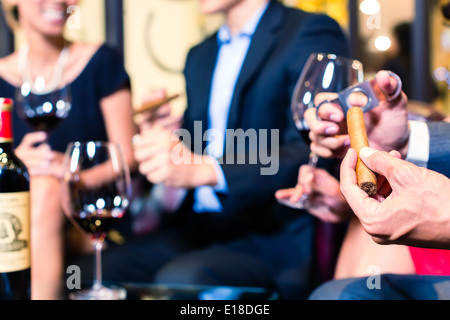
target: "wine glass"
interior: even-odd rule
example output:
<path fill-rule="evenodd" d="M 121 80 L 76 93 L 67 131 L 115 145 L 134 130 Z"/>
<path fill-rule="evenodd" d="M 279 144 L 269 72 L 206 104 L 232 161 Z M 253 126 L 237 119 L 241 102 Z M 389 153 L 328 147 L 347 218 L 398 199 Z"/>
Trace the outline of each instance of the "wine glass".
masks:
<path fill-rule="evenodd" d="M 18 114 L 31 129 L 35 131 L 43 131 L 49 134 L 68 116 L 71 109 L 72 102 L 70 85 L 64 85 L 51 91 L 45 90 L 38 90 L 29 82 L 24 82 L 22 86 L 16 90 L 16 101 Z"/>
<path fill-rule="evenodd" d="M 106 234 L 114 222 L 123 217 L 127 210 L 131 190 L 129 169 L 125 161 L 120 146 L 109 142 L 92 142 L 75 142 L 68 145 L 65 155 L 64 168 L 63 199 L 63 205 L 65 213 L 75 226 L 91 236 L 91 241 L 95 250 L 94 271 L 94 284 L 90 289 L 82 290 L 71 294 L 69 299 L 84 300 L 118 300 L 126 298 L 126 290 L 118 287 L 107 287 L 102 284 L 102 274 L 101 253 Z"/>
<path fill-rule="evenodd" d="M 70 53 L 68 45 L 62 49 L 51 79 L 47 81 L 42 75 L 37 76 L 33 79 L 31 75 L 31 68 L 28 57 L 29 50 L 29 46 L 25 45 L 20 49 L 18 58 L 19 60 L 19 69 L 22 75 L 22 85 L 16 89 L 16 103 L 19 116 L 25 121 L 32 130 L 39 131 L 43 131 L 48 134 L 62 122 L 68 115 L 71 109 L 72 101 L 70 85 L 67 82 L 64 76 L 64 69 L 67 64 Z"/>
<path fill-rule="evenodd" d="M 363 67 L 362 63 L 356 60 L 338 56 L 334 54 L 318 53 L 312 53 L 309 57 L 305 66 L 298 80 L 292 97 L 291 108 L 296 127 L 299 132 L 303 137 L 307 137 L 309 132 L 309 127 L 304 118 L 305 111 L 310 108 L 317 108 L 315 99 L 316 95 L 323 92 L 338 92 L 343 90 L 350 86 L 363 81 Z M 308 198 L 308 194 L 303 194 L 300 200 L 294 203 L 288 200 L 278 200 L 283 204 L 290 207 L 298 209 L 303 209 L 307 206 Z M 312 169 L 316 167 L 319 157 L 311 151 L 308 166 Z"/>

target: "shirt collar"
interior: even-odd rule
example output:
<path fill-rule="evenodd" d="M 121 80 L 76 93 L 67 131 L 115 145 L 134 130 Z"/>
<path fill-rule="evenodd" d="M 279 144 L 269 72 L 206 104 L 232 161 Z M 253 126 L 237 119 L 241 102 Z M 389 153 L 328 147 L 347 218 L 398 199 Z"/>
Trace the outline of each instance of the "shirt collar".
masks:
<path fill-rule="evenodd" d="M 237 35 L 240 36 L 246 36 L 250 38 L 253 36 L 260 21 L 269 4 L 269 1 L 259 8 L 247 22 Z M 221 44 L 229 43 L 232 39 L 231 32 L 227 24 L 223 24 L 218 31 L 217 36 L 218 43 Z"/>

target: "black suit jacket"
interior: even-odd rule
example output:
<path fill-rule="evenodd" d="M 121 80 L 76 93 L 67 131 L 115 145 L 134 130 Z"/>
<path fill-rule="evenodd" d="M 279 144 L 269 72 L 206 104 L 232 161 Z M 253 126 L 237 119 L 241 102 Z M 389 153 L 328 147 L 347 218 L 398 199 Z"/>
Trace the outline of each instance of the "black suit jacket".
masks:
<path fill-rule="evenodd" d="M 291 98 L 295 85 L 305 63 L 312 52 L 334 53 L 345 56 L 349 53 L 345 36 L 337 23 L 327 16 L 308 13 L 295 9 L 286 7 L 276 1 L 271 1 L 256 30 L 240 73 L 231 103 L 227 128 L 232 129 L 255 130 L 268 129 L 269 135 L 272 129 L 279 130 L 279 150 L 263 150 L 279 154 L 279 169 L 276 175 L 261 175 L 260 169 L 268 166 L 260 162 L 256 164 L 236 164 L 237 153 L 249 153 L 252 148 L 256 152 L 261 151 L 258 146 L 248 146 L 243 150 L 225 149 L 222 168 L 230 191 L 226 194 L 219 195 L 226 216 L 240 219 L 250 225 L 264 228 L 276 225 L 272 219 L 276 201 L 274 195 L 278 189 L 294 187 L 297 180 L 299 166 L 307 162 L 309 151 L 309 147 L 303 142 L 295 128 L 290 108 Z M 208 129 L 208 110 L 212 79 L 218 54 L 217 33 L 190 50 L 185 67 L 186 88 L 188 105 L 184 117 L 184 127 L 194 136 L 194 122 L 202 122 L 203 132 Z M 197 152 L 204 150 L 204 144 L 200 151 L 197 144 Z M 267 145 L 271 146 L 270 138 Z"/>

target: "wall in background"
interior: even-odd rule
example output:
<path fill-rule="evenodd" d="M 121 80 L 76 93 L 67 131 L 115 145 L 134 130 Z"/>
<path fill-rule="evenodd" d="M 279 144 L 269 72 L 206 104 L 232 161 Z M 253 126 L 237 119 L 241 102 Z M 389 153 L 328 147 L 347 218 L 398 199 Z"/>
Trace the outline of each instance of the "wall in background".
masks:
<path fill-rule="evenodd" d="M 79 12 L 73 12 L 76 14 L 80 14 L 79 20 L 80 24 L 79 27 L 68 28 L 66 33 L 68 38 L 87 42 L 102 43 L 105 41 L 105 17 L 104 0 L 80 0 L 78 5 L 80 8 Z M 75 19 L 73 24 L 67 24 L 70 26 L 75 26 Z"/>
<path fill-rule="evenodd" d="M 182 72 L 187 52 L 191 47 L 216 30 L 223 21 L 221 16 L 206 17 L 200 13 L 198 0 L 123 0 L 124 18 L 124 50 L 126 67 L 132 79 L 134 103 L 137 107 L 148 91 L 157 88 L 166 88 L 169 93 L 184 93 L 184 79 Z M 368 77 L 387 59 L 395 53 L 395 43 L 384 52 L 378 51 L 374 48 L 374 40 L 380 36 L 388 36 L 393 42 L 392 29 L 397 23 L 407 21 L 415 22 L 414 0 L 282 0 L 286 4 L 308 11 L 326 13 L 338 21 L 346 32 L 349 32 L 350 18 L 348 8 L 351 3 L 355 3 L 358 7 L 357 27 L 360 58 L 363 62 Z M 450 114 L 449 88 L 450 84 L 450 40 L 444 48 L 442 39 L 450 39 L 449 28 L 444 28 L 437 5 L 430 18 L 430 69 L 440 90 L 440 99 L 435 102 L 443 112 Z M 105 0 L 80 0 L 80 23 L 78 27 L 67 30 L 68 38 L 99 43 L 106 41 L 105 22 Z M 365 1 L 370 2 L 377 2 L 381 5 L 379 14 L 369 15 L 361 13 L 358 6 Z M 184 95 L 173 104 L 177 112 L 182 112 L 186 104 Z M 24 39 L 17 33 L 14 41 L 18 46 Z M 437 4 L 440 0 L 429 0 Z M 442 73 L 436 75 L 436 70 Z"/>
<path fill-rule="evenodd" d="M 125 0 L 124 7 L 125 17 L 125 47 L 126 67 L 133 79 L 134 104 L 139 106 L 143 96 L 151 90 L 159 88 L 165 88 L 169 94 L 174 93 L 184 94 L 185 84 L 183 74 L 184 63 L 189 49 L 218 28 L 223 20 L 220 16 L 205 17 L 199 12 L 198 0 Z M 176 112 L 182 112 L 186 104 L 184 95 L 172 103 Z"/>

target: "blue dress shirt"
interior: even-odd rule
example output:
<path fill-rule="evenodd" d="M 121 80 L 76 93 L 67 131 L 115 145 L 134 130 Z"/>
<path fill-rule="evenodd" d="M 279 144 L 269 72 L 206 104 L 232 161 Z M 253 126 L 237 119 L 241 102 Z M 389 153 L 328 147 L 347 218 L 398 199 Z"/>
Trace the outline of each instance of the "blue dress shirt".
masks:
<path fill-rule="evenodd" d="M 215 159 L 222 158 L 225 144 L 225 136 L 230 106 L 233 97 L 234 89 L 256 28 L 268 5 L 268 1 L 249 20 L 239 33 L 233 35 L 226 24 L 219 29 L 217 36 L 219 47 L 218 57 L 212 80 L 212 87 L 210 96 L 208 120 L 209 119 L 207 152 L 209 156 Z M 196 189 L 194 193 L 194 206 L 193 208 L 195 212 L 222 212 L 222 206 L 217 196 L 216 192 L 227 193 L 227 184 L 222 169 L 217 161 L 215 165 L 218 178 L 218 183 L 215 187 L 203 186 Z"/>

